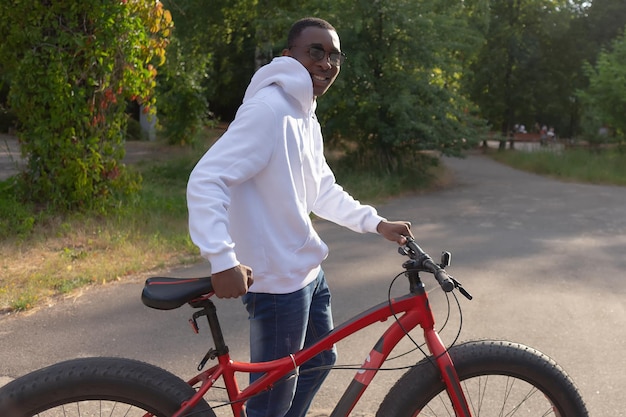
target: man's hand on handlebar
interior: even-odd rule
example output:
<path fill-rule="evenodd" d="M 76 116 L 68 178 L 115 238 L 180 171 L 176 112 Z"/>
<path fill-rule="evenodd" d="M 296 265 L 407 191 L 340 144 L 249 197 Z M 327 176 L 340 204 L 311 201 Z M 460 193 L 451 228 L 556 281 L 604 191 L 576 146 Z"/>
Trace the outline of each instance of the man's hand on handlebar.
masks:
<path fill-rule="evenodd" d="M 400 245 L 406 244 L 406 237 L 413 237 L 410 229 L 411 223 L 407 221 L 381 221 L 377 227 L 377 232 L 388 240 L 396 242 Z"/>
<path fill-rule="evenodd" d="M 215 295 L 219 298 L 236 298 L 247 293 L 249 286 L 251 286 L 253 282 L 253 276 L 252 269 L 244 265 L 240 265 L 217 273 L 212 273 L 212 284 Z"/>

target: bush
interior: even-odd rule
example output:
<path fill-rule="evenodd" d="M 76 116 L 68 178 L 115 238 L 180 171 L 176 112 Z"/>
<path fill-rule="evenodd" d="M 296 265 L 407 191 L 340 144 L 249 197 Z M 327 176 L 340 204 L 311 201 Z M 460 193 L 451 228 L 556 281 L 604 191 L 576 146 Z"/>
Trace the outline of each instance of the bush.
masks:
<path fill-rule="evenodd" d="M 29 235 L 33 230 L 36 221 L 32 205 L 25 204 L 16 197 L 15 190 L 15 179 L 10 179 L 0 183 L 0 236 L 14 236 L 19 238 L 23 238 Z"/>
<path fill-rule="evenodd" d="M 10 79 L 9 104 L 19 119 L 19 135 L 23 151 L 28 157 L 27 166 L 17 185 L 23 198 L 43 206 L 66 210 L 96 210 L 104 212 L 118 204 L 119 196 L 136 192 L 140 183 L 137 177 L 129 174 L 121 161 L 124 155 L 124 134 L 127 120 L 125 112 L 127 101 L 139 101 L 146 109 L 154 104 L 153 92 L 155 87 L 156 67 L 164 63 L 165 48 L 172 24 L 170 13 L 164 10 L 161 3 L 130 0 L 103 2 L 98 0 L 42 2 L 38 0 L 0 2 L 0 40 L 0 60 Z"/>

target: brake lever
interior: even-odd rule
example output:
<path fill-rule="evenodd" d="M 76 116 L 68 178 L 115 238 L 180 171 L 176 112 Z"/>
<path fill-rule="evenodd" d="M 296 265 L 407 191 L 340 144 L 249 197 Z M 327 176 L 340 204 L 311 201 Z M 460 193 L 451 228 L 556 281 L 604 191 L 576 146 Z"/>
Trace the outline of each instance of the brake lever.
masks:
<path fill-rule="evenodd" d="M 408 247 L 406 246 L 399 246 L 398 249 L 398 253 L 403 256 L 411 257 L 410 255 L 415 253 Z"/>
<path fill-rule="evenodd" d="M 454 284 L 455 288 L 459 290 L 459 292 L 469 300 L 473 300 L 473 296 L 463 287 L 461 283 L 451 276 L 449 276 L 452 281 Z"/>

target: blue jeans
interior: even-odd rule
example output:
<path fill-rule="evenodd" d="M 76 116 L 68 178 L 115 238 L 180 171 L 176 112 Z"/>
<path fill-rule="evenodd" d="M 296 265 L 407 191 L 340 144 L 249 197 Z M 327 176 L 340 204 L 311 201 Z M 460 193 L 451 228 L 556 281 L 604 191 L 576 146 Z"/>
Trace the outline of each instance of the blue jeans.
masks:
<path fill-rule="evenodd" d="M 331 309 L 331 296 L 322 270 L 316 279 L 304 288 L 293 293 L 285 294 L 248 293 L 242 298 L 249 314 L 250 330 L 250 354 L 252 362 L 262 362 L 284 357 L 314 343 L 333 328 Z M 300 367 L 300 376 L 293 374 L 276 383 L 273 388 L 248 400 L 246 407 L 247 417 L 304 417 L 314 397 L 330 369 L 308 372 L 311 368 L 334 365 L 337 356 L 336 347 L 334 349 L 322 352 Z M 263 374 L 250 374 L 250 383 L 259 378 Z"/>

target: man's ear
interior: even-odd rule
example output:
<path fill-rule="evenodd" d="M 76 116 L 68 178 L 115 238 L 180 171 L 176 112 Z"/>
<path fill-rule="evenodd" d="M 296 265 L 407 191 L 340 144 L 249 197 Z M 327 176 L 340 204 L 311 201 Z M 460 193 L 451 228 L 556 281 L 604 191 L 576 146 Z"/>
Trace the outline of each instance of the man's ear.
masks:
<path fill-rule="evenodd" d="M 282 50 L 282 56 L 291 56 L 291 53 L 289 49 L 286 48 Z"/>

